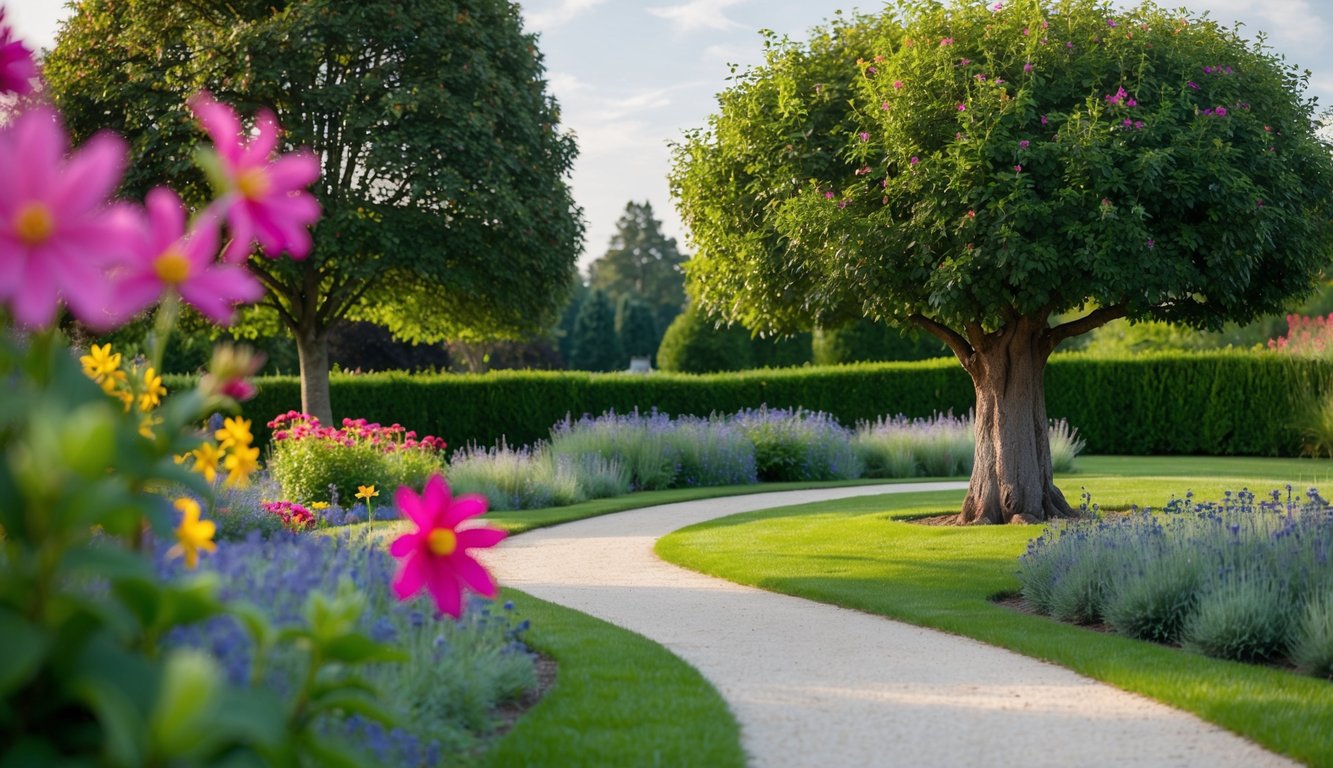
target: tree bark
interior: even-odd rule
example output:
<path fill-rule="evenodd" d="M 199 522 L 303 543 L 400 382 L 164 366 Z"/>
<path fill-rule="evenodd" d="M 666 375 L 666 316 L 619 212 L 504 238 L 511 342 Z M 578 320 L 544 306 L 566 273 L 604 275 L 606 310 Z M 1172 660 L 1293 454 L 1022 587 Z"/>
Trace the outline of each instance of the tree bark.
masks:
<path fill-rule="evenodd" d="M 958 519 L 962 523 L 1031 523 L 1074 514 L 1060 490 L 1054 485 L 1044 390 L 1044 372 L 1050 349 L 1046 325 L 1025 317 L 984 338 L 985 343 L 976 346 L 964 366 L 973 378 L 976 396 L 974 461 L 969 490 Z"/>
<path fill-rule="evenodd" d="M 329 378 L 328 333 L 305 328 L 295 331 L 300 369 L 302 408 L 304 413 L 314 416 L 324 425 L 332 425 L 332 417 Z"/>

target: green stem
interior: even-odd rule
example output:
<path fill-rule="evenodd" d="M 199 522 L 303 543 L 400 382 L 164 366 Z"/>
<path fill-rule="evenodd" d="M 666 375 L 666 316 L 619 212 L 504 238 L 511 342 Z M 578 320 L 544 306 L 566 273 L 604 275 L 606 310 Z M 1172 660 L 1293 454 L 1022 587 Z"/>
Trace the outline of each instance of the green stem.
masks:
<path fill-rule="evenodd" d="M 180 302 L 179 298 L 174 291 L 166 291 L 160 303 L 156 314 L 154 327 L 150 340 L 150 360 L 155 371 L 161 376 L 163 362 L 168 342 L 179 316 Z"/>

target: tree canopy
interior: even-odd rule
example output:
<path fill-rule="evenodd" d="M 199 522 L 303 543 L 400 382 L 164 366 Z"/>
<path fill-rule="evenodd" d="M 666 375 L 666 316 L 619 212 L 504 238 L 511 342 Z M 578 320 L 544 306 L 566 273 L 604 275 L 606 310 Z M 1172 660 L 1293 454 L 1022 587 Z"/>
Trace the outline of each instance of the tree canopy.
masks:
<path fill-rule="evenodd" d="M 854 316 L 993 331 L 1021 314 L 1045 317 L 1095 305 L 1110 313 L 1211 327 L 1278 309 L 1285 298 L 1308 289 L 1329 254 L 1328 198 L 1333 175 L 1328 146 L 1314 134 L 1313 100 L 1301 97 L 1305 74 L 1211 20 L 1186 18 L 1149 6 L 1124 11 L 1094 0 L 1068 0 L 1051 5 L 1025 0 L 998 6 L 904 2 L 879 15 L 836 19 L 804 44 L 769 38 L 765 65 L 752 69 L 719 97 L 719 113 L 676 147 L 672 184 L 697 252 L 686 268 L 693 293 L 706 308 L 761 330 L 785 330 Z"/>
<path fill-rule="evenodd" d="M 1277 311 L 1286 299 L 1313 288 L 1332 246 L 1333 155 L 1315 131 L 1314 100 L 1303 95 L 1306 75 L 1233 29 L 1148 5 L 1125 10 L 1097 0 L 1022 0 L 992 4 L 902 0 L 878 15 L 838 17 L 803 43 L 769 37 L 764 64 L 741 74 L 723 94 L 708 127 L 688 133 L 675 149 L 671 183 L 696 254 L 685 266 L 690 293 L 701 309 L 761 332 L 781 332 L 861 318 L 919 327 L 947 344 L 974 380 L 977 396 L 974 472 L 961 520 L 999 522 L 1069 514 L 1071 509 L 1052 480 L 1043 384 L 1045 360 L 1061 342 L 1121 317 L 1163 320 L 1207 329 Z"/>
<path fill-rule="evenodd" d="M 617 230 L 606 253 L 589 265 L 590 287 L 605 291 L 613 304 L 617 306 L 623 296 L 634 295 L 649 303 L 654 308 L 658 327 L 664 329 L 681 310 L 685 301 L 683 264 L 686 257 L 679 252 L 674 238 L 667 237 L 661 230 L 661 222 L 655 217 L 650 203 L 630 201 L 617 222 Z"/>
<path fill-rule="evenodd" d="M 245 114 L 271 108 L 286 131 L 287 147 L 308 146 L 319 156 L 323 172 L 313 188 L 324 215 L 313 231 L 314 249 L 305 261 L 249 259 L 269 290 L 266 304 L 298 338 L 304 383 L 321 384 L 327 410 L 327 334 L 343 318 L 377 322 L 407 341 L 516 337 L 543 329 L 562 305 L 569 273 L 581 246 L 583 224 L 565 181 L 576 152 L 573 137 L 559 129 L 559 110 L 547 89 L 536 37 L 523 31 L 518 7 L 507 0 L 369 0 L 353 3 L 324 0 L 242 0 L 226 3 L 87 0 L 63 27 L 45 66 L 52 93 L 77 138 L 108 126 L 129 138 L 135 161 L 125 191 L 140 196 L 153 184 L 168 182 L 201 200 L 205 179 L 190 170 L 190 154 L 198 138 L 185 109 L 186 98 L 204 87 Z"/>

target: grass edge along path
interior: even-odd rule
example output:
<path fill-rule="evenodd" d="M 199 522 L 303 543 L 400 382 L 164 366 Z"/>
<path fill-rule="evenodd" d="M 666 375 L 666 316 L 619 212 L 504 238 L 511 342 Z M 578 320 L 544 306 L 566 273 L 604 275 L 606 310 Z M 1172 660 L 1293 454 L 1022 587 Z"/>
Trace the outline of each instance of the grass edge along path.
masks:
<path fill-rule="evenodd" d="M 961 491 L 852 499 L 747 513 L 687 527 L 660 540 L 655 550 L 668 562 L 732 581 L 883 616 L 968 637 L 1061 665 L 1087 676 L 1187 711 L 1273 750 L 1315 766 L 1333 764 L 1333 683 L 1281 670 L 1234 663 L 1020 613 L 993 603 L 992 596 L 1017 591 L 1016 560 L 1041 527 L 936 527 L 912 525 L 895 518 L 957 509 Z M 1060 484 L 1068 491 L 1083 482 L 1104 489 L 1103 500 L 1114 505 L 1126 502 L 1110 489 L 1120 485 L 1137 495 L 1152 487 L 1168 495 L 1145 499 L 1154 505 L 1199 483 L 1225 484 L 1233 472 L 1246 478 L 1255 465 L 1223 460 L 1207 465 L 1214 473 L 1206 477 L 1065 477 Z M 1110 473 L 1117 468 L 1112 460 L 1097 469 Z M 1326 462 L 1317 474 L 1328 477 Z M 1123 467 L 1131 476 L 1137 467 Z"/>
<path fill-rule="evenodd" d="M 479 766 L 603 766 L 612 765 L 741 768 L 746 764 L 736 720 L 720 694 L 698 671 L 662 646 L 642 636 L 587 615 L 512 589 L 504 589 L 498 599 L 514 601 L 517 613 L 532 622 L 524 641 L 533 649 L 557 660 L 556 681 L 546 694 L 478 759 Z"/>

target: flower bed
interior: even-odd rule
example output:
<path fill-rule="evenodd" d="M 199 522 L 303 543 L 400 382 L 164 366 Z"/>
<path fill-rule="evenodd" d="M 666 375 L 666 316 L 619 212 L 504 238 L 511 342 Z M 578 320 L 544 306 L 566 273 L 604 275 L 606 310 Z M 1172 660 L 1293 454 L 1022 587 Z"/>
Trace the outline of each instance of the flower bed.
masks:
<path fill-rule="evenodd" d="M 1251 493 L 1227 494 L 1222 503 L 1196 503 L 1190 495 L 1172 500 L 1162 511 L 1142 510 L 1128 515 L 1054 525 L 1031 543 L 1021 562 L 1022 594 L 1033 608 L 1057 619 L 1086 624 L 1105 623 L 1127 636 L 1164 643 L 1176 643 L 1213 657 L 1252 662 L 1290 661 L 1309 674 L 1333 678 L 1333 518 L 1333 509 L 1312 489 L 1304 499 L 1295 498 L 1289 485 L 1285 499 L 1279 490 L 1261 502 Z"/>

